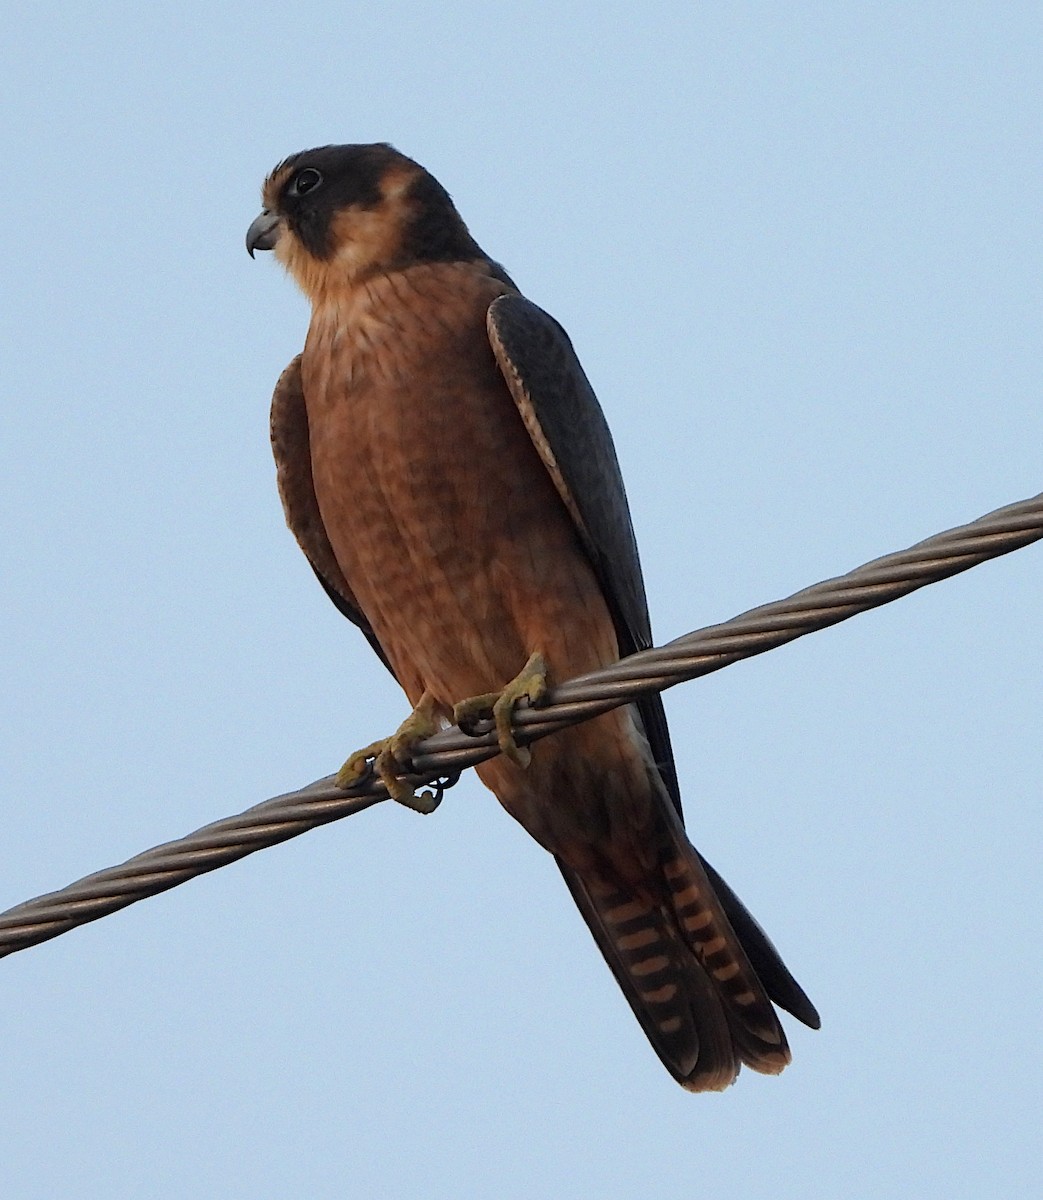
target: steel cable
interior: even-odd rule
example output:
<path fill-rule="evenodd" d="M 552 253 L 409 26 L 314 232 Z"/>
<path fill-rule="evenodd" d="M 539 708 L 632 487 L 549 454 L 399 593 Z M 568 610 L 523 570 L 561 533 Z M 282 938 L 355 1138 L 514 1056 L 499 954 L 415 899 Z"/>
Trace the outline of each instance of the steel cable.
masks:
<path fill-rule="evenodd" d="M 1043 493 L 866 564 L 845 575 L 816 584 L 785 599 L 755 608 L 721 624 L 710 626 L 553 688 L 542 706 L 517 710 L 514 721 L 522 745 L 636 698 L 712 672 L 868 610 L 1043 538 Z M 331 821 L 354 814 L 388 797 L 382 785 L 371 777 L 346 793 L 332 786 L 328 776 L 297 791 L 281 795 L 84 878 L 59 891 L 41 895 L 0 914 L 0 957 L 21 950 Z M 438 797 L 465 769 L 498 753 L 489 722 L 483 722 L 473 737 L 451 728 L 421 743 L 413 756 L 412 786 L 434 785 Z"/>

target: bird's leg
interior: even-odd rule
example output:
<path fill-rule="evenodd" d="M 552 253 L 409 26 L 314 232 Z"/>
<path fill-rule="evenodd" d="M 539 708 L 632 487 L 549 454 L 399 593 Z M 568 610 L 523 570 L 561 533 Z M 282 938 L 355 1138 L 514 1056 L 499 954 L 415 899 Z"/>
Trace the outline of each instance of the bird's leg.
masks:
<path fill-rule="evenodd" d="M 524 698 L 534 705 L 538 704 L 548 690 L 546 661 L 538 651 L 530 656 L 520 673 L 500 691 L 471 697 L 456 704 L 453 711 L 453 721 L 467 733 L 478 719 L 487 719 L 491 716 L 495 723 L 499 747 L 502 753 L 520 766 L 527 767 L 531 756 L 528 748 L 518 747 L 512 727 L 512 717 L 515 706 Z"/>
<path fill-rule="evenodd" d="M 401 772 L 409 770 L 411 752 L 415 745 L 439 730 L 439 707 L 433 695 L 425 691 L 411 714 L 390 737 L 379 740 L 357 751 L 348 758 L 335 777 L 335 785 L 347 789 L 364 777 L 369 769 L 369 760 L 373 758 L 373 768 L 393 799 L 418 812 L 431 813 L 437 805 L 437 799 L 430 793 L 417 794 L 401 780 Z"/>

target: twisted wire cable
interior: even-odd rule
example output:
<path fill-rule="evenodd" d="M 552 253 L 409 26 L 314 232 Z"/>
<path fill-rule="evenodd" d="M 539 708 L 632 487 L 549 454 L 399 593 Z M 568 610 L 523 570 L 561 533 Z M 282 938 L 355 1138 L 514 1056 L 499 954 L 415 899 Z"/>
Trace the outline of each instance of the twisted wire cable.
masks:
<path fill-rule="evenodd" d="M 513 715 L 519 744 L 531 742 L 636 698 L 712 672 L 863 612 L 1043 538 L 1043 494 L 996 510 L 971 523 L 953 529 L 776 601 L 554 687 L 539 708 L 523 707 Z M 326 823 L 357 813 L 388 797 L 378 779 L 370 776 L 346 792 L 336 788 L 329 776 L 142 853 L 117 866 L 94 873 L 61 890 L 36 897 L 0 914 L 0 957 L 24 949 Z M 461 771 L 498 753 L 491 722 L 480 722 L 472 736 L 452 727 L 420 743 L 412 755 L 413 774 L 405 778 L 412 786 L 433 785 L 436 798 L 459 777 Z"/>

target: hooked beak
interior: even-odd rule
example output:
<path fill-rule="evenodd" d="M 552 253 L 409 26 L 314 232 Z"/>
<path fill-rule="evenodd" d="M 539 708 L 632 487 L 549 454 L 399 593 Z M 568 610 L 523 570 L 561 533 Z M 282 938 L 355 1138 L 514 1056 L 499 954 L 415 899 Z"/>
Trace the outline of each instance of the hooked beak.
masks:
<path fill-rule="evenodd" d="M 279 214 L 266 209 L 261 212 L 250 225 L 246 235 L 246 248 L 252 259 L 256 250 L 271 250 L 276 244 L 281 233 L 282 220 Z"/>

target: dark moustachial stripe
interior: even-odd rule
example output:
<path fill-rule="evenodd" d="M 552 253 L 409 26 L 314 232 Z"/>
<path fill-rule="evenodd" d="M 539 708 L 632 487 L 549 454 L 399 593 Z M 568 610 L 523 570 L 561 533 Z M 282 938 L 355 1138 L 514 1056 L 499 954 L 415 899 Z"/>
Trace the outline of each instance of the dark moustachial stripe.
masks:
<path fill-rule="evenodd" d="M 389 164 L 399 157 L 389 146 L 377 145 L 329 146 L 303 152 L 284 161 L 277 170 L 285 169 L 289 171 L 280 195 L 280 206 L 291 228 L 308 251 L 320 260 L 330 257 L 335 249 L 331 234 L 333 219 L 342 209 L 350 207 L 375 208 L 381 203 L 382 195 L 381 182 Z M 312 168 L 322 175 L 322 186 L 300 198 L 293 194 L 294 179 L 306 168 Z"/>

